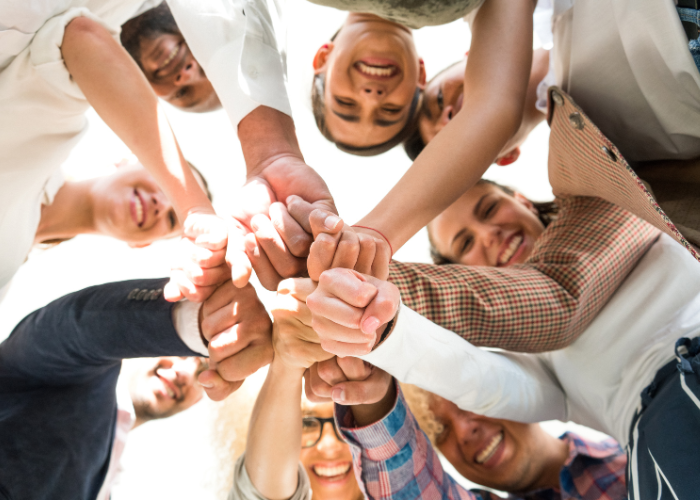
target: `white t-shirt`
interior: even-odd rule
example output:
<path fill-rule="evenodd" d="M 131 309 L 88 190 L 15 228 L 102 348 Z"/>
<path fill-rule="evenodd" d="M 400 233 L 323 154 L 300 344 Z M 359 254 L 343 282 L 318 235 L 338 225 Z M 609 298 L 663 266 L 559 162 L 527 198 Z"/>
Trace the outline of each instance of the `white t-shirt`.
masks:
<path fill-rule="evenodd" d="M 403 382 L 411 383 L 452 401 L 463 409 L 491 417 L 527 422 L 537 422 L 554 419 L 571 421 L 597 429 L 614 437 L 624 446 L 628 442 L 630 422 L 640 402 L 639 395 L 662 366 L 673 359 L 675 341 L 681 337 L 700 336 L 700 266 L 690 254 L 664 233 L 640 261 L 596 318 L 574 343 L 564 349 L 540 354 L 515 353 L 480 349 L 402 305 L 393 331 L 386 341 L 363 359 L 385 370 Z"/>

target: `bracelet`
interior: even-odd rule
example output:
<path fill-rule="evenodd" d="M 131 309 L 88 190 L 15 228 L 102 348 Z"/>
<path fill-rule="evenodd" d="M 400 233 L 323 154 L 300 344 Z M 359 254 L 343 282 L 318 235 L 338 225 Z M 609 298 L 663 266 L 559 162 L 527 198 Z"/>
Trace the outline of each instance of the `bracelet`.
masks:
<path fill-rule="evenodd" d="M 376 229 L 370 227 L 359 225 L 353 225 L 352 227 L 364 228 L 365 229 L 371 230 L 379 234 L 384 238 L 388 245 L 389 245 L 391 254 L 390 257 L 393 257 L 394 251 L 393 253 L 393 248 L 389 240 L 383 233 Z"/>

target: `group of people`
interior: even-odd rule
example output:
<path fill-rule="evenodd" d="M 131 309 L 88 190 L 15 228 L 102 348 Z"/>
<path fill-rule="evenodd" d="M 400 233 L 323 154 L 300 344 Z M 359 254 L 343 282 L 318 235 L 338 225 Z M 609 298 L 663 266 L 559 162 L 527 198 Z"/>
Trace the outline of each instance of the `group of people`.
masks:
<path fill-rule="evenodd" d="M 284 5 L 264 0 L 10 0 L 0 4 L 0 299 L 34 243 L 57 243 L 83 233 L 108 235 L 138 246 L 179 235 L 178 258 L 168 278 L 103 284 L 67 295 L 27 316 L 0 346 L 0 499 L 108 498 L 127 434 L 135 426 L 185 410 L 203 397 L 224 401 L 255 371 L 270 365 L 250 416 L 226 405 L 227 419 L 249 419 L 244 454 L 230 459 L 230 499 L 323 499 L 501 498 L 487 489 L 467 490 L 443 470 L 435 448 L 467 479 L 518 498 L 692 499 L 700 489 L 700 213 L 697 208 L 700 189 L 700 12 L 695 0 L 604 0 L 311 1 L 350 12 L 342 26 L 313 56 L 312 109 L 320 133 L 348 155 L 371 156 L 401 145 L 414 163 L 380 203 L 354 226 L 342 221 L 327 185 L 301 156 L 285 86 Z M 200 113 L 223 107 L 236 130 L 247 166 L 233 214 L 215 214 L 205 177 L 183 157 L 161 103 Z M 90 106 L 135 154 L 110 177 L 64 183 L 59 168 L 82 135 Z M 549 178 L 556 198 L 543 204 L 481 177 L 491 164 L 513 164 L 530 132 L 546 118 L 550 126 Z M 468 20 L 472 35 L 466 56 L 428 80 L 410 30 L 461 19 Z M 434 265 L 392 261 L 395 252 L 427 225 Z M 598 443 L 569 432 L 558 439 L 545 433 L 537 422 L 553 419 L 576 422 L 613 436 Z M 270 317 L 248 280 L 254 270 L 262 286 L 278 294 Z M 119 382 L 122 359 L 153 358 L 130 381 Z M 552 50 L 533 50 L 533 32 L 544 28 L 554 42 Z"/>

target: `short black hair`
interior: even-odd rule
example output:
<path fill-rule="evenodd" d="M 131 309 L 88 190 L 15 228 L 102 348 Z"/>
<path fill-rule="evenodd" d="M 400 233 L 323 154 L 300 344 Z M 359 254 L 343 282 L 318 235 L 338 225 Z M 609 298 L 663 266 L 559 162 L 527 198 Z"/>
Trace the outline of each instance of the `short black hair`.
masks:
<path fill-rule="evenodd" d="M 166 2 L 164 1 L 158 6 L 148 10 L 136 17 L 129 20 L 121 26 L 120 40 L 122 45 L 137 63 L 142 70 L 141 59 L 141 41 L 143 38 L 152 39 L 164 33 L 168 34 L 181 35 L 180 30 Z"/>

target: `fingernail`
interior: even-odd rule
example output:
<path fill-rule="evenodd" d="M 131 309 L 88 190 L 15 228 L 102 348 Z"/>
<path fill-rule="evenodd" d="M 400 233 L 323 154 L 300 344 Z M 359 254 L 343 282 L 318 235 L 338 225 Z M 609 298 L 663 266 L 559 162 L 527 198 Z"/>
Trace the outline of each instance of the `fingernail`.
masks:
<path fill-rule="evenodd" d="M 297 197 L 296 195 L 291 195 L 285 200 L 287 205 L 296 201 Z"/>
<path fill-rule="evenodd" d="M 367 334 L 374 333 L 378 327 L 379 327 L 380 323 L 378 319 L 374 317 L 369 317 L 364 321 L 362 325 L 362 329 L 363 333 Z"/>
<path fill-rule="evenodd" d="M 337 388 L 332 391 L 332 398 L 334 402 L 339 403 L 344 403 L 345 401 L 345 393 L 343 389 L 341 388 Z"/>
<path fill-rule="evenodd" d="M 324 224 L 327 229 L 334 229 L 340 221 L 340 218 L 334 215 L 330 215 L 325 219 Z"/>

